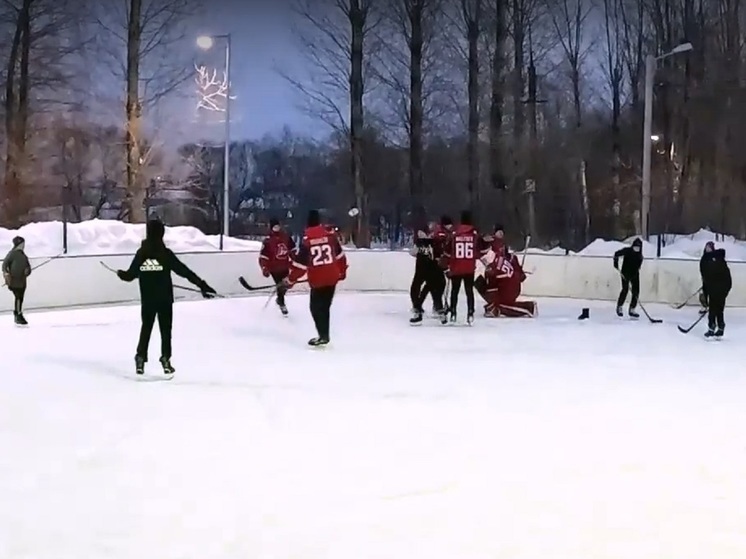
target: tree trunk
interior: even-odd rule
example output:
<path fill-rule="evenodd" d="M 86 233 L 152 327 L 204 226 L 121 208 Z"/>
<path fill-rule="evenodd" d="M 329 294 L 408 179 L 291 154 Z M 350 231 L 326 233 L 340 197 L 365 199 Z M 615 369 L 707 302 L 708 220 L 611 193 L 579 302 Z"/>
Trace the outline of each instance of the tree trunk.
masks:
<path fill-rule="evenodd" d="M 363 178 L 363 155 L 364 107 L 363 103 L 364 87 L 363 73 L 364 57 L 364 35 L 367 12 L 361 7 L 361 0 L 350 0 L 349 20 L 351 25 L 350 80 L 350 126 L 351 174 L 353 183 L 356 205 L 359 211 L 356 220 L 356 247 L 370 247 L 370 239 L 368 223 L 368 201 Z"/>
<path fill-rule="evenodd" d="M 612 120 L 611 124 L 612 144 L 612 160 L 611 164 L 612 186 L 613 204 L 612 202 L 613 230 L 614 238 L 619 239 L 623 237 L 623 233 L 620 221 L 621 219 L 621 193 L 620 189 L 621 153 L 621 134 L 620 129 L 621 107 L 621 75 L 614 75 L 611 85 L 612 93 Z"/>
<path fill-rule="evenodd" d="M 22 167 L 25 163 L 29 92 L 29 64 L 31 35 L 30 30 L 31 24 L 30 17 L 31 0 L 24 0 L 21 8 L 18 13 L 7 66 L 5 101 L 5 124 L 7 141 L 3 204 L 5 224 L 11 227 L 19 227 L 22 223 L 21 217 L 24 212 Z"/>
<path fill-rule="evenodd" d="M 512 183 L 514 196 L 522 190 L 525 131 L 525 115 L 523 100 L 525 85 L 523 72 L 525 63 L 524 48 L 525 33 L 524 24 L 524 5 L 522 0 L 513 0 L 512 26 L 514 42 L 513 57 L 514 64 L 513 73 L 513 108 L 514 112 L 513 133 L 513 172 Z M 517 226 L 522 227 L 519 222 Z M 521 231 L 524 236 L 525 231 Z"/>
<path fill-rule="evenodd" d="M 423 163 L 422 159 L 423 145 L 423 78 L 422 74 L 424 38 L 423 33 L 423 0 L 415 0 L 410 4 L 409 13 L 411 35 L 409 47 L 410 53 L 410 104 L 409 127 L 409 182 L 412 210 L 420 209 L 423 202 Z"/>
<path fill-rule="evenodd" d="M 504 0 L 496 0 L 496 11 L 494 25 L 494 52 L 492 62 L 491 97 L 489 129 L 490 155 L 490 180 L 492 188 L 499 191 L 501 203 L 498 212 L 498 216 L 502 222 L 505 217 L 505 178 L 502 169 L 502 160 L 501 139 L 503 120 L 503 104 L 504 70 L 506 65 L 505 54 L 505 45 L 507 36 L 505 24 L 506 8 Z"/>
<path fill-rule="evenodd" d="M 141 169 L 141 159 L 139 145 L 141 130 L 141 121 L 142 109 L 139 92 L 140 69 L 141 31 L 141 17 L 142 0 L 130 0 L 128 28 L 126 81 L 126 132 L 125 143 L 126 149 L 127 209 L 129 221 L 133 223 L 144 222 L 146 218 L 144 205 L 145 199 L 145 191 Z"/>
<path fill-rule="evenodd" d="M 468 204 L 476 223 L 480 223 L 478 214 L 480 194 L 479 189 L 480 170 L 479 165 L 479 128 L 480 124 L 479 103 L 479 43 L 481 20 L 482 0 L 473 0 L 472 13 L 466 16 L 468 48 L 468 142 L 467 146 L 468 174 L 467 188 L 468 192 Z"/>

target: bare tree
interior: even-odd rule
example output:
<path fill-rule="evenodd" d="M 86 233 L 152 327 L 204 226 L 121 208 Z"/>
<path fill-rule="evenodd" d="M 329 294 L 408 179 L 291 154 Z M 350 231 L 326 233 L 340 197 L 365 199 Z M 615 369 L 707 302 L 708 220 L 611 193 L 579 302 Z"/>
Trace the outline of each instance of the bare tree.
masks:
<path fill-rule="evenodd" d="M 482 0 L 461 0 L 462 17 L 465 25 L 468 53 L 468 75 L 467 79 L 468 111 L 468 131 L 467 150 L 468 174 L 467 182 L 468 204 L 472 212 L 476 213 L 479 209 L 480 187 L 479 146 L 480 116 L 480 69 L 479 42 L 482 29 L 482 13 L 483 9 Z"/>
<path fill-rule="evenodd" d="M 4 0 L 0 20 L 5 26 L 11 39 L 8 51 L 2 54 L 7 56 L 3 78 L 4 86 L 4 123 L 6 143 L 3 205 L 7 222 L 12 225 L 19 225 L 28 207 L 31 194 L 29 187 L 32 181 L 27 169 L 32 158 L 29 148 L 29 142 L 33 126 L 32 115 L 56 103 L 71 102 L 71 96 L 64 95 L 74 88 L 74 80 L 70 73 L 72 55 L 77 54 L 85 45 L 85 34 L 81 32 L 80 20 L 82 3 L 76 0 L 64 4 L 50 0 Z"/>
<path fill-rule="evenodd" d="M 355 239 L 358 246 L 369 246 L 368 195 L 364 182 L 363 163 L 365 119 L 364 99 L 366 94 L 366 78 L 369 73 L 370 53 L 366 46 L 380 20 L 380 15 L 373 11 L 374 0 L 295 0 L 294 11 L 299 23 L 296 34 L 305 57 L 309 74 L 303 79 L 281 72 L 303 97 L 304 107 L 310 114 L 324 122 L 337 131 L 344 131 L 348 139 L 350 151 L 350 173 L 354 203 L 359 210 L 356 218 Z"/>
<path fill-rule="evenodd" d="M 616 238 L 622 235 L 620 220 L 621 207 L 620 178 L 621 156 L 621 131 L 620 124 L 622 104 L 622 91 L 624 75 L 624 43 L 623 0 L 603 0 L 603 7 L 605 38 L 605 62 L 604 67 L 607 83 L 611 97 L 611 116 L 612 158 L 611 163 L 613 228 Z"/>
<path fill-rule="evenodd" d="M 442 0 L 388 0 L 385 6 L 384 25 L 379 26 L 377 33 L 379 47 L 376 51 L 374 68 L 376 80 L 382 85 L 381 89 L 385 95 L 385 104 L 390 106 L 394 115 L 393 122 L 387 121 L 386 114 L 388 107 L 379 107 L 376 117 L 387 129 L 404 130 L 408 148 L 408 171 L 410 206 L 414 209 L 424 205 L 423 152 L 426 134 L 437 125 L 438 95 L 442 90 L 441 61 L 438 56 L 439 39 L 444 35 L 440 32 Z"/>
<path fill-rule="evenodd" d="M 139 222 L 145 219 L 146 180 L 140 170 L 145 161 L 139 149 L 144 133 L 143 115 L 162 99 L 176 92 L 192 75 L 191 49 L 182 47 L 188 43 L 185 21 L 199 12 L 200 0 L 117 0 L 101 5 L 97 14 L 97 22 L 101 30 L 101 48 L 111 56 L 113 74 L 124 82 L 126 175 L 127 195 L 126 211 L 128 219 L 133 222 Z"/>

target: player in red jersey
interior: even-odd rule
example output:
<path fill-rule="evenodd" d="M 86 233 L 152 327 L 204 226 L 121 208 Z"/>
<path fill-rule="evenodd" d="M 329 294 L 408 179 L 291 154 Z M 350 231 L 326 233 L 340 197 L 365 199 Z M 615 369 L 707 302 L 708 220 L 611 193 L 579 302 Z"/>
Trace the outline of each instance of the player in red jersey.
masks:
<path fill-rule="evenodd" d="M 485 317 L 535 317 L 537 312 L 537 304 L 532 301 L 517 301 L 521 291 L 521 283 L 526 280 L 526 275 L 520 264 L 518 257 L 514 254 L 508 254 L 504 248 L 485 269 L 485 276 L 479 276 L 475 282 L 475 288 L 486 301 L 485 310 Z"/>
<path fill-rule="evenodd" d="M 296 256 L 293 260 L 289 275 L 284 281 L 289 288 L 306 275 L 310 289 L 310 311 L 316 327 L 318 336 L 308 341 L 311 346 L 326 346 L 330 340 L 330 311 L 337 283 L 345 279 L 348 265 L 345 255 L 337 235 L 321 224 L 319 212 L 311 209 L 308 217 L 307 226 Z"/>
<path fill-rule="evenodd" d="M 445 254 L 448 263 L 447 274 L 452 284 L 450 306 L 450 322 L 456 322 L 458 297 L 461 286 L 463 283 L 467 301 L 467 323 L 472 324 L 474 317 L 474 278 L 477 260 L 488 252 L 489 248 L 485 243 L 473 225 L 470 212 L 464 211 L 461 216 L 460 224 L 453 231 Z M 441 322 L 446 322 L 445 316 Z"/>
<path fill-rule="evenodd" d="M 296 249 L 294 240 L 284 231 L 276 218 L 271 218 L 270 223 L 270 232 L 263 242 L 259 257 L 259 264 L 264 277 L 272 277 L 273 281 L 278 285 L 277 290 L 276 303 L 284 316 L 288 314 L 287 308 L 285 304 L 285 296 L 287 288 L 282 282 L 289 274 L 291 263 L 291 253 Z"/>

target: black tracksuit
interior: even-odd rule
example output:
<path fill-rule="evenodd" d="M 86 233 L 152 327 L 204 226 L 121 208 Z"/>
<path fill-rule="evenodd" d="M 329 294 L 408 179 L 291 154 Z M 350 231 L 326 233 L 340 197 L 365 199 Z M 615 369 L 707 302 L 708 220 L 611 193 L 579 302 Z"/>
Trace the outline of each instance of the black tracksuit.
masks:
<path fill-rule="evenodd" d="M 410 290 L 411 303 L 416 312 L 422 313 L 425 299 L 429 293 L 432 297 L 436 312 L 440 312 L 443 307 L 443 296 L 446 284 L 445 276 L 436 259 L 434 240 L 425 230 L 418 230 L 415 239 L 416 257 L 415 271 Z"/>
<path fill-rule="evenodd" d="M 623 248 L 615 252 L 613 259 L 613 263 L 615 268 L 620 270 L 622 278 L 622 287 L 617 302 L 617 309 L 621 308 L 624 304 L 629 291 L 631 291 L 630 309 L 634 309 L 637 305 L 639 296 L 640 284 L 640 270 L 643 262 L 642 243 L 639 239 L 635 239 L 632 246 Z M 621 270 L 619 267 L 619 259 L 622 259 Z"/>
<path fill-rule="evenodd" d="M 727 263 L 725 259 L 725 249 L 718 249 L 704 253 L 700 261 L 700 269 L 702 280 L 702 292 L 708 304 L 708 324 L 710 332 L 716 329 L 723 331 L 725 326 L 724 313 L 727 297 L 732 287 L 732 277 Z"/>
<path fill-rule="evenodd" d="M 172 272 L 186 279 L 200 289 L 205 297 L 215 293 L 210 286 L 179 260 L 175 254 L 163 244 L 162 238 L 145 239 L 135 255 L 128 270 L 116 272 L 121 280 L 128 282 L 138 278 L 141 298 L 141 327 L 136 356 L 147 363 L 149 343 L 156 317 L 158 321 L 161 337 L 161 359 L 170 359 L 172 354 L 172 333 L 174 297 L 173 293 Z"/>

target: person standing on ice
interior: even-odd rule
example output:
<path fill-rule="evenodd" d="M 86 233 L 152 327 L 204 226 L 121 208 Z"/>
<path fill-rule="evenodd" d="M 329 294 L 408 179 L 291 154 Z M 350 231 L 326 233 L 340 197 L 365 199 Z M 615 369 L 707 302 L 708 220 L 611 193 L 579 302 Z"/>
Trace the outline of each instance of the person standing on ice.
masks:
<path fill-rule="evenodd" d="M 18 236 L 13 239 L 13 247 L 4 259 L 2 266 L 3 277 L 8 288 L 14 295 L 14 309 L 13 313 L 15 323 L 19 325 L 26 325 L 28 324 L 23 314 L 23 305 L 25 293 L 27 286 L 27 279 L 31 272 L 31 268 L 29 260 L 25 252 L 25 238 Z"/>
<path fill-rule="evenodd" d="M 616 312 L 619 317 L 623 317 L 623 308 L 629 291 L 631 290 L 631 298 L 629 308 L 629 316 L 633 318 L 639 318 L 636 308 L 638 302 L 640 285 L 640 270 L 643 262 L 642 243 L 641 238 L 635 238 L 630 247 L 625 247 L 615 252 L 613 259 L 614 268 L 618 270 L 621 274 L 622 286 L 617 302 Z M 622 259 L 621 270 L 619 264 L 620 257 Z"/>
<path fill-rule="evenodd" d="M 276 303 L 283 315 L 287 315 L 288 311 L 284 301 L 287 288 L 282 282 L 289 274 L 291 259 L 291 253 L 296 249 L 294 240 L 284 231 L 276 218 L 271 218 L 270 223 L 270 232 L 263 242 L 259 257 L 259 264 L 265 278 L 271 277 L 277 286 L 276 295 Z"/>
<path fill-rule="evenodd" d="M 724 311 L 727 297 L 732 287 L 732 277 L 725 256 L 725 249 L 716 249 L 712 241 L 706 243 L 703 256 L 700 262 L 700 270 L 702 278 L 702 292 L 708 304 L 708 330 L 704 336 L 711 338 L 721 338 L 724 334 L 725 323 L 724 318 Z"/>
<path fill-rule="evenodd" d="M 310 310 L 317 332 L 317 336 L 309 340 L 308 345 L 315 347 L 326 346 L 330 340 L 330 311 L 335 293 L 337 283 L 346 279 L 347 261 L 337 234 L 321 223 L 319 210 L 311 210 L 308 215 L 307 226 L 297 253 L 292 262 L 289 276 L 282 281 L 289 289 L 305 275 L 310 288 Z"/>
<path fill-rule="evenodd" d="M 150 220 L 146 226 L 146 237 L 134 257 L 128 270 L 117 270 L 117 277 L 128 283 L 138 278 L 141 298 L 141 329 L 135 357 L 136 373 L 142 376 L 148 357 L 149 344 L 156 317 L 158 321 L 161 337 L 161 353 L 160 362 L 166 375 L 171 375 L 176 371 L 171 363 L 172 351 L 173 296 L 172 272 L 186 279 L 200 289 L 202 296 L 211 299 L 217 292 L 178 259 L 178 258 L 164 243 L 165 226 L 160 220 Z"/>

